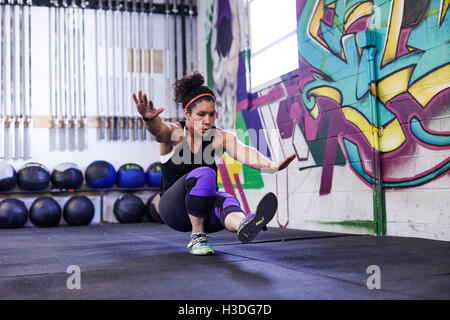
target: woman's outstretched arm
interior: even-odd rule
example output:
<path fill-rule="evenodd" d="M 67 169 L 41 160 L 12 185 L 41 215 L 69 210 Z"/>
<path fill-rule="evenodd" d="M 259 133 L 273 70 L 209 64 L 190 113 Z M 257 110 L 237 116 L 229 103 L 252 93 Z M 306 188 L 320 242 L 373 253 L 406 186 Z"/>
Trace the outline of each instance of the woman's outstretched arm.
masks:
<path fill-rule="evenodd" d="M 167 143 L 171 141 L 172 135 L 172 131 L 171 127 L 169 123 L 165 123 L 158 115 L 165 110 L 162 108 L 156 109 L 154 106 L 152 101 L 147 99 L 146 94 L 142 94 L 141 90 L 138 91 L 138 97 L 133 93 L 133 98 L 137 108 L 137 110 L 141 115 L 143 117 L 144 123 L 148 131 L 154 136 L 156 141 L 160 143 Z"/>
<path fill-rule="evenodd" d="M 294 160 L 296 155 L 294 154 L 291 155 L 284 160 L 278 163 L 272 161 L 266 157 L 255 148 L 246 145 L 239 141 L 234 133 L 229 132 L 225 131 L 223 134 L 223 138 L 224 150 L 229 156 L 245 165 L 252 168 L 274 173 L 281 170 L 285 168 Z"/>

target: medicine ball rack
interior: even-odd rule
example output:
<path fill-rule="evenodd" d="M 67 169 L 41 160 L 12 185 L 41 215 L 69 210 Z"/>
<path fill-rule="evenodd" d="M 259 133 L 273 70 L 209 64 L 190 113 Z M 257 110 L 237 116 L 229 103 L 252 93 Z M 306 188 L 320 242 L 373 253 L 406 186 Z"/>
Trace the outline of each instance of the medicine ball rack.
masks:
<path fill-rule="evenodd" d="M 96 189 L 92 188 L 68 189 L 49 189 L 32 191 L 16 190 L 6 191 L 1 193 L 1 198 L 9 198 L 13 196 L 40 197 L 44 195 L 61 196 L 65 196 L 78 193 L 96 195 L 100 195 L 100 223 L 103 223 L 104 214 L 103 213 L 103 209 L 104 197 L 106 193 L 113 192 L 119 192 L 130 193 L 135 192 L 148 191 L 159 192 L 160 190 L 159 188 L 145 187 L 143 188 L 108 188 Z"/>

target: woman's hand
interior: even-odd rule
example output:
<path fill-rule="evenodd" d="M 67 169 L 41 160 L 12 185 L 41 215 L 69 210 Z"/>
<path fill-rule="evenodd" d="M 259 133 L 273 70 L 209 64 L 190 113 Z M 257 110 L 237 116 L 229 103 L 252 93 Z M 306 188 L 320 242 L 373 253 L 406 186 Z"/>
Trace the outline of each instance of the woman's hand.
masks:
<path fill-rule="evenodd" d="M 139 100 L 134 93 L 132 95 L 137 107 L 137 110 L 145 120 L 149 121 L 152 120 L 165 110 L 162 108 L 156 109 L 154 106 L 152 100 L 148 101 L 146 94 L 143 95 L 141 90 L 139 90 L 138 94 L 139 98 Z"/>
<path fill-rule="evenodd" d="M 278 165 L 278 171 L 280 171 L 284 169 L 295 159 L 296 155 L 295 153 L 293 154 L 288 157 Z"/>
<path fill-rule="evenodd" d="M 273 163 L 270 165 L 270 169 L 262 170 L 267 172 L 274 173 L 280 171 L 284 169 L 295 159 L 296 155 L 295 153 L 291 155 L 284 160 L 279 163 Z"/>

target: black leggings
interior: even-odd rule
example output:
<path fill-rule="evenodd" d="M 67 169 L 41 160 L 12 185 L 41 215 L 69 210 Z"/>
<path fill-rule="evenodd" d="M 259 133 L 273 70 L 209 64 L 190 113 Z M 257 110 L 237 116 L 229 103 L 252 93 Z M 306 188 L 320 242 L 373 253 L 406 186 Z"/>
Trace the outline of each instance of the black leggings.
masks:
<path fill-rule="evenodd" d="M 167 190 L 163 194 L 159 202 L 159 210 L 161 218 L 165 224 L 178 231 L 185 232 L 192 231 L 192 226 L 188 214 L 205 219 L 204 229 L 206 233 L 211 233 L 223 230 L 225 227 L 225 217 L 232 212 L 244 212 L 240 207 L 239 201 L 233 196 L 223 192 L 216 192 L 216 172 L 212 169 L 208 167 L 200 167 L 181 177 Z"/>

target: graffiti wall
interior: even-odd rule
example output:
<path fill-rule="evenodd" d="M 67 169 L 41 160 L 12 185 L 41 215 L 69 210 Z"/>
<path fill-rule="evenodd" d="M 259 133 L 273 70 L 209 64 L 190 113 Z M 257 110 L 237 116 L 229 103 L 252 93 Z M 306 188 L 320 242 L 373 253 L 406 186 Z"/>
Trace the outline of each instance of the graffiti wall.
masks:
<path fill-rule="evenodd" d="M 225 159 L 219 181 L 227 190 L 235 190 L 250 209 L 266 191 L 275 191 L 280 201 L 277 217 L 270 225 L 298 229 L 395 235 L 450 240 L 450 68 L 450 18 L 448 12 L 450 0 L 421 0 L 417 1 L 395 0 L 366 1 L 336 0 L 297 0 L 299 69 L 280 77 L 279 83 L 252 94 L 248 87 L 249 64 L 245 30 L 245 11 L 241 1 L 217 0 L 208 2 L 201 13 L 206 32 L 198 39 L 204 39 L 204 72 L 214 87 L 225 96 L 220 100 L 234 112 L 234 118 L 220 123 L 233 123 L 242 140 L 274 159 L 296 153 L 297 159 L 287 170 L 274 175 L 265 175 Z"/>

